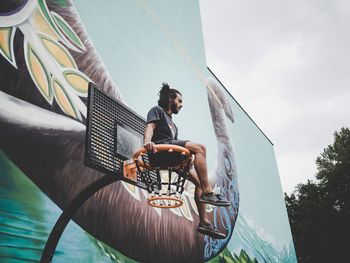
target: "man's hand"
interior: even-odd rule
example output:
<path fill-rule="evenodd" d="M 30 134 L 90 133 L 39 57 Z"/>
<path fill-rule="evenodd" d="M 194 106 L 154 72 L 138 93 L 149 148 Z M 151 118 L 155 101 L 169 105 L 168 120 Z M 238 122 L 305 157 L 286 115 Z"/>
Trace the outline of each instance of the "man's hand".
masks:
<path fill-rule="evenodd" d="M 148 151 L 153 151 L 155 154 L 156 150 L 155 147 L 154 149 L 155 143 L 150 140 L 152 140 L 153 132 L 155 128 L 155 123 L 153 122 L 150 123 L 149 122 L 146 126 L 144 134 L 144 143 L 145 141 L 144 148 Z"/>
<path fill-rule="evenodd" d="M 149 142 L 144 144 L 144 148 L 148 151 L 153 151 L 153 153 L 156 153 L 157 151 L 154 146 L 155 146 L 155 143 L 153 142 Z"/>

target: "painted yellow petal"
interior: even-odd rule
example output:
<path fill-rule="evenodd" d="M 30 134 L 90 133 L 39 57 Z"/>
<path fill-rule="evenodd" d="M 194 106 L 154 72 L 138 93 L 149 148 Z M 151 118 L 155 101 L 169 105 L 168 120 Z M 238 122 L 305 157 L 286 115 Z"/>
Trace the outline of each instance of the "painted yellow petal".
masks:
<path fill-rule="evenodd" d="M 0 54 L 4 56 L 8 61 L 16 67 L 15 58 L 14 59 L 13 48 L 13 40 L 15 29 L 16 28 L 10 27 L 3 27 L 5 28 L 0 28 Z"/>
<path fill-rule="evenodd" d="M 39 9 L 40 8 L 36 8 L 33 12 L 32 19 L 34 25 L 38 33 L 39 32 L 40 32 L 48 36 L 52 39 L 57 40 L 59 40 L 59 36 L 58 35 L 46 19 L 43 14 Z"/>
<path fill-rule="evenodd" d="M 126 182 L 124 186 L 127 187 L 128 190 L 133 193 L 136 193 L 136 190 L 138 190 L 134 185 L 127 183 Z"/>
<path fill-rule="evenodd" d="M 40 92 L 51 105 L 53 100 L 53 95 L 50 84 L 50 76 L 44 65 L 39 58 L 35 52 L 30 44 L 28 42 L 26 52 L 26 61 L 28 70 L 36 86 Z"/>
<path fill-rule="evenodd" d="M 58 42 L 44 35 L 41 35 L 41 38 L 45 46 L 51 54 L 57 61 L 62 67 L 77 69 L 76 63 L 75 62 L 73 58 L 65 47 Z"/>
<path fill-rule="evenodd" d="M 80 114 L 76 108 L 75 108 L 73 103 L 64 89 L 62 85 L 58 80 L 54 79 L 53 78 L 52 85 L 54 92 L 55 97 L 58 104 L 63 111 L 63 112 L 72 117 L 76 119 L 80 119 Z"/>
<path fill-rule="evenodd" d="M 136 192 L 136 187 L 135 186 L 130 184 L 126 184 L 127 188 L 132 192 Z"/>
<path fill-rule="evenodd" d="M 38 6 L 40 9 L 40 10 L 47 21 L 53 30 L 56 30 L 55 25 L 50 14 L 50 12 L 48 8 L 45 0 L 37 0 L 38 2 Z"/>
<path fill-rule="evenodd" d="M 10 40 L 11 32 L 12 28 L 10 27 L 8 28 L 0 28 L 0 48 L 7 57 L 10 58 L 12 54 L 11 53 L 10 44 Z"/>
<path fill-rule="evenodd" d="M 46 20 L 47 24 L 56 35 L 66 46 L 75 51 L 80 52 L 74 45 L 69 42 L 61 31 L 58 27 L 57 24 L 52 17 L 51 13 L 49 10 L 45 0 L 37 0 L 38 2 L 38 8 L 40 11 L 42 15 L 42 18 Z M 56 39 L 56 38 L 57 37 L 53 38 Z"/>
<path fill-rule="evenodd" d="M 179 208 L 170 208 L 170 211 L 174 214 L 180 217 L 182 216 L 181 211 Z"/>
<path fill-rule="evenodd" d="M 67 81 L 74 89 L 78 94 L 79 96 L 83 96 L 86 97 L 88 93 L 88 85 L 91 81 L 86 75 L 81 72 L 77 70 L 67 70 L 63 73 Z"/>

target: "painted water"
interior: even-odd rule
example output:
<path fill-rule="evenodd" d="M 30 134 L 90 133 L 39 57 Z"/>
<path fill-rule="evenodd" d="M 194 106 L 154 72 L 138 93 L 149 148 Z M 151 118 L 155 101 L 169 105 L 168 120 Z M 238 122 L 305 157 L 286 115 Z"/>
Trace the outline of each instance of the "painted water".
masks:
<path fill-rule="evenodd" d="M 0 253 L 0 262 L 38 262 L 47 239 L 55 222 L 61 214 L 61 210 L 45 195 L 16 167 L 10 162 L 4 154 L 0 151 Z M 98 242 L 73 222 L 71 221 L 64 232 L 56 250 L 53 262 L 125 262 L 124 257 L 115 251 L 115 253 L 109 252 Z"/>

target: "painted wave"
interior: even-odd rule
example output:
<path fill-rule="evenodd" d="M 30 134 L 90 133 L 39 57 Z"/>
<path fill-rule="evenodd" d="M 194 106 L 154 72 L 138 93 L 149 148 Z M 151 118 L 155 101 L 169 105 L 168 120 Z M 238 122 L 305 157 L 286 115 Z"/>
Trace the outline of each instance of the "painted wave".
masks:
<path fill-rule="evenodd" d="M 45 195 L 14 165 L 8 159 L 4 153 L 0 151 L 0 262 L 38 262 L 40 258 L 47 239 L 55 222 L 61 214 L 61 210 Z M 56 250 L 53 262 L 133 262 L 116 251 L 109 250 L 102 245 L 73 222 L 71 221 L 64 232 Z"/>
<path fill-rule="evenodd" d="M 233 238 L 230 243 L 228 247 L 231 252 L 238 255 L 243 251 L 244 251 L 248 254 L 250 258 L 253 258 L 260 262 L 281 263 L 279 262 L 288 263 L 297 263 L 294 247 L 292 240 L 286 243 L 277 241 L 273 236 L 262 228 L 256 225 L 253 220 L 247 219 L 244 215 L 240 214 L 233 234 Z"/>

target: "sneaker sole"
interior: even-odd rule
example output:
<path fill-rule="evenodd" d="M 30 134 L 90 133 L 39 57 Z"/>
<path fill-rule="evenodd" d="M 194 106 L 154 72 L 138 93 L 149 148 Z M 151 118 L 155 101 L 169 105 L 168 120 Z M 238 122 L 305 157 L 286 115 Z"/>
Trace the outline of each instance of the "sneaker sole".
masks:
<path fill-rule="evenodd" d="M 203 203 L 209 204 L 215 206 L 226 207 L 230 206 L 230 203 L 226 203 L 214 202 L 208 201 L 200 198 L 199 201 Z"/>
<path fill-rule="evenodd" d="M 199 228 L 198 226 L 197 231 L 200 233 L 204 235 L 206 235 L 212 238 L 219 239 L 224 239 L 228 236 L 226 234 L 215 231 L 212 231 L 208 229 L 200 227 Z"/>

